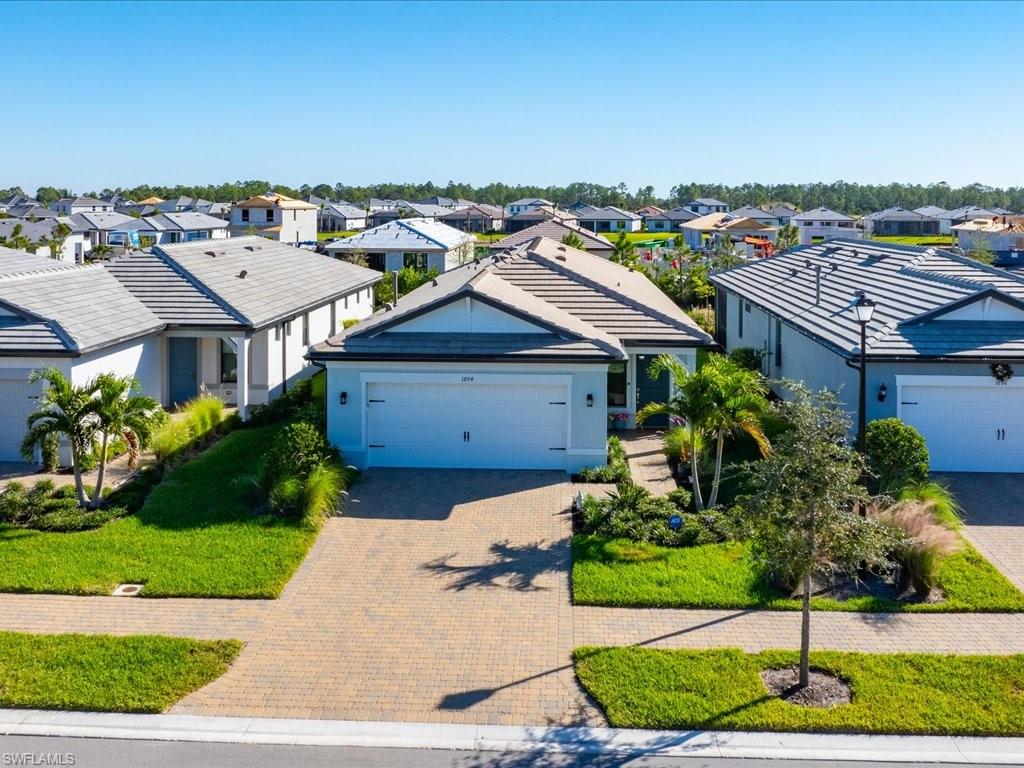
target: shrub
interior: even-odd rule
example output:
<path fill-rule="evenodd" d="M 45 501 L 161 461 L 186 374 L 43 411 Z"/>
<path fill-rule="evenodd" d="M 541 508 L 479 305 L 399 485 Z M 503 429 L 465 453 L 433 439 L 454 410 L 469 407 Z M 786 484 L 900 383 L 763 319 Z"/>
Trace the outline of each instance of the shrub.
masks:
<path fill-rule="evenodd" d="M 905 486 L 923 483 L 928 479 L 929 454 L 924 438 L 911 426 L 896 418 L 885 418 L 868 423 L 865 435 L 868 466 L 880 492 L 899 494 Z"/>
<path fill-rule="evenodd" d="M 663 436 L 663 452 L 672 465 L 689 464 L 694 447 L 698 455 L 703 452 L 705 441 L 702 433 L 698 431 L 694 434 L 692 428 L 688 426 L 677 426 L 669 429 Z"/>
<path fill-rule="evenodd" d="M 283 516 L 294 516 L 299 512 L 304 486 L 302 479 L 294 476 L 280 477 L 271 485 L 267 500 L 267 506 L 272 513 Z"/>
<path fill-rule="evenodd" d="M 354 326 L 354 325 L 358 324 L 359 320 L 357 319 L 352 318 L 343 320 L 343 329 L 347 329 Z"/>
<path fill-rule="evenodd" d="M 588 483 L 619 483 L 631 480 L 631 476 L 625 451 L 618 436 L 610 436 L 607 443 L 608 460 L 606 466 L 588 467 L 580 470 L 576 479 L 581 482 Z"/>
<path fill-rule="evenodd" d="M 195 398 L 187 402 L 181 409 L 184 414 L 184 419 L 188 424 L 194 439 L 202 439 L 207 437 L 215 431 L 223 419 L 225 407 L 223 401 L 212 395 L 206 394 Z"/>
<path fill-rule="evenodd" d="M 191 444 L 193 436 L 190 425 L 186 419 L 172 419 L 155 431 L 150 441 L 150 447 L 157 461 L 161 463 L 166 463 L 184 452 Z"/>
<path fill-rule="evenodd" d="M 304 486 L 302 505 L 302 515 L 304 524 L 311 528 L 316 529 L 328 518 L 336 513 L 342 495 L 347 485 L 346 472 L 332 462 L 320 462 L 310 472 Z"/>
<path fill-rule="evenodd" d="M 748 347 L 739 347 L 733 349 L 728 353 L 728 357 L 734 362 L 741 367 L 752 371 L 761 372 L 762 368 L 763 351 Z"/>
<path fill-rule="evenodd" d="M 50 509 L 35 520 L 31 526 L 33 529 L 51 532 L 73 532 L 94 529 L 100 527 L 113 520 L 127 514 L 127 510 L 122 507 L 110 507 L 99 509 L 85 509 L 78 507 L 74 501 Z"/>
<path fill-rule="evenodd" d="M 683 511 L 687 511 L 691 508 L 693 501 L 693 496 L 692 492 L 684 488 L 678 488 L 666 494 L 666 498 L 679 509 Z"/>
<path fill-rule="evenodd" d="M 908 486 L 900 493 L 899 501 L 909 502 L 914 501 L 924 503 L 930 507 L 934 516 L 939 523 L 952 530 L 959 530 L 963 524 L 960 514 L 961 508 L 955 497 L 947 487 L 936 481 L 928 481 Z"/>
<path fill-rule="evenodd" d="M 255 407 L 251 410 L 248 423 L 252 426 L 258 427 L 265 426 L 289 419 L 296 418 L 300 410 L 311 403 L 315 403 L 326 412 L 325 391 L 325 373 L 318 373 L 312 377 L 298 381 L 284 394 L 267 403 Z"/>
<path fill-rule="evenodd" d="M 714 334 L 715 330 L 715 318 L 713 309 L 706 307 L 695 307 L 688 310 L 689 315 L 697 324 L 701 329 L 710 334 Z"/>
<path fill-rule="evenodd" d="M 266 476 L 265 487 L 273 488 L 280 480 L 287 478 L 295 478 L 305 481 L 316 466 L 329 459 L 338 459 L 337 453 L 329 446 L 323 435 L 315 425 L 300 420 L 286 426 L 275 437 L 266 454 L 263 470 Z"/>
<path fill-rule="evenodd" d="M 871 515 L 894 532 L 895 543 L 891 554 L 900 567 L 899 587 L 904 591 L 909 585 L 919 597 L 926 598 L 936 584 L 940 566 L 945 559 L 960 548 L 961 542 L 957 534 L 939 523 L 934 516 L 931 505 L 916 501 L 897 503 L 882 509 L 876 507 L 869 510 Z"/>
<path fill-rule="evenodd" d="M 78 531 L 99 527 L 114 518 L 127 513 L 123 508 L 85 509 L 79 507 L 74 487 L 69 485 L 57 488 L 50 479 L 39 480 L 30 490 L 20 483 L 11 481 L 0 495 L 0 522 L 23 528 L 54 532 Z"/>

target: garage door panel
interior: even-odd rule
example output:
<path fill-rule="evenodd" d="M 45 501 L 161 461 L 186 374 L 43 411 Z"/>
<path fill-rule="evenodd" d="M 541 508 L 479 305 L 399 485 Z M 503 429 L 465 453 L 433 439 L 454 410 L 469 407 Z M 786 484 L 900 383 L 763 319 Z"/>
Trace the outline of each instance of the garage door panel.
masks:
<path fill-rule="evenodd" d="M 976 383 L 905 385 L 901 387 L 900 412 L 902 420 L 916 428 L 928 443 L 932 471 L 1024 472 L 1024 392 L 1020 388 L 996 384 L 991 379 Z"/>
<path fill-rule="evenodd" d="M 547 469 L 564 469 L 567 428 L 566 386 L 562 384 L 420 383 L 388 383 L 367 384 L 367 437 L 370 466 L 381 466 Z"/>
<path fill-rule="evenodd" d="M 0 379 L 0 461 L 20 462 L 24 460 L 20 453 L 20 445 L 26 431 L 26 422 L 28 415 L 37 403 L 38 386 L 29 384 L 23 377 L 17 379 Z"/>

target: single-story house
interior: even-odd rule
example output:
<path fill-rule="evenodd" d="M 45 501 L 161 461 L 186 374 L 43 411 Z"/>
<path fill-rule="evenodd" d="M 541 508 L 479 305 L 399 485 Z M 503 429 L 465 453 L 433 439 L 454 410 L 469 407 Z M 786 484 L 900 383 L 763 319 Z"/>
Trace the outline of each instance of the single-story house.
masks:
<path fill-rule="evenodd" d="M 531 242 L 536 238 L 541 237 L 561 242 L 570 234 L 575 234 L 583 243 L 586 252 L 605 258 L 610 258 L 614 250 L 612 242 L 599 235 L 570 222 L 561 222 L 553 220 L 548 220 L 519 231 L 491 244 L 490 248 L 494 252 L 510 250 Z"/>
<path fill-rule="evenodd" d="M 800 245 L 807 245 L 817 240 L 828 240 L 836 238 L 858 238 L 862 236 L 862 230 L 856 227 L 857 222 L 854 218 L 823 207 L 819 207 L 792 216 L 789 222 L 798 228 Z"/>
<path fill-rule="evenodd" d="M 327 202 L 320 206 L 318 227 L 320 232 L 334 232 L 360 230 L 367 226 L 367 213 L 363 209 L 344 203 Z"/>
<path fill-rule="evenodd" d="M 629 232 L 640 231 L 644 217 L 614 206 L 607 206 L 599 208 L 589 206 L 577 214 L 579 225 L 594 232 Z"/>
<path fill-rule="evenodd" d="M 141 219 L 114 212 L 88 212 L 86 213 L 77 213 L 67 217 L 75 229 L 87 233 L 93 248 L 99 245 L 124 246 L 138 244 L 137 233 Z"/>
<path fill-rule="evenodd" d="M 736 219 L 748 218 L 757 221 L 762 224 L 775 227 L 783 226 L 784 222 L 775 214 L 755 206 L 747 205 L 729 212 L 729 217 Z"/>
<path fill-rule="evenodd" d="M 647 278 L 620 265 L 543 237 L 522 246 L 446 272 L 372 317 L 311 349 L 309 359 L 327 369 L 328 437 L 355 466 L 546 469 L 570 472 L 605 462 L 610 415 L 623 413 L 631 424 L 637 407 L 669 398 L 671 385 L 667 374 L 652 380 L 647 369 L 658 354 L 672 354 L 693 371 L 697 348 L 713 345 L 713 340 Z"/>
<path fill-rule="evenodd" d="M 132 243 L 138 245 L 142 238 L 151 238 L 154 244 L 159 245 L 205 240 L 223 239 L 228 237 L 228 223 L 223 219 L 194 211 L 161 213 L 137 219 L 137 231 L 139 240 Z"/>
<path fill-rule="evenodd" d="M 644 218 L 666 212 L 665 209 L 655 205 L 646 205 L 636 210 L 637 214 Z"/>
<path fill-rule="evenodd" d="M 861 220 L 865 234 L 897 236 L 916 236 L 935 235 L 939 234 L 939 222 L 937 218 L 899 207 L 894 207 L 866 214 Z"/>
<path fill-rule="evenodd" d="M 424 205 L 429 205 L 444 208 L 451 210 L 455 210 L 475 205 L 474 201 L 463 199 L 455 199 L 444 196 L 435 195 L 413 201 L 415 204 Z"/>
<path fill-rule="evenodd" d="M 645 215 L 643 221 L 645 228 L 652 232 L 662 232 L 681 231 L 683 223 L 699 218 L 700 215 L 686 208 L 678 207 L 659 213 Z"/>
<path fill-rule="evenodd" d="M 202 207 L 212 205 L 211 201 L 208 201 L 201 198 L 195 198 L 187 196 L 178 196 L 180 197 L 168 200 L 162 200 L 154 205 L 158 211 L 166 213 L 193 211 L 197 210 Z"/>
<path fill-rule="evenodd" d="M 555 203 L 542 198 L 530 198 L 528 197 L 519 199 L 507 204 L 505 207 L 507 217 L 513 216 L 533 209 L 542 207 L 555 208 Z"/>
<path fill-rule="evenodd" d="M 69 216 L 81 213 L 110 213 L 114 211 L 114 203 L 89 197 L 72 197 L 59 199 L 50 204 L 49 209 L 60 216 Z"/>
<path fill-rule="evenodd" d="M 136 217 L 150 216 L 160 212 L 152 204 L 138 203 L 120 205 L 115 208 L 115 212 L 121 214 Z"/>
<path fill-rule="evenodd" d="M 376 227 L 403 218 L 415 218 L 434 221 L 449 213 L 451 209 L 431 204 L 414 203 L 402 200 L 393 207 L 381 210 L 371 211 L 367 219 L 367 226 Z"/>
<path fill-rule="evenodd" d="M 441 216 L 437 220 L 449 226 L 468 232 L 479 232 L 484 233 L 499 232 L 503 230 L 504 222 L 503 208 L 486 204 L 474 204 L 470 206 L 459 207 Z"/>
<path fill-rule="evenodd" d="M 682 206 L 692 212 L 702 216 L 712 213 L 726 213 L 730 211 L 730 206 L 725 202 L 712 198 L 697 198 Z"/>
<path fill-rule="evenodd" d="M 1003 215 L 993 218 L 977 219 L 953 226 L 952 230 L 956 237 L 959 247 L 966 252 L 981 248 L 991 251 L 995 258 L 995 265 L 1018 268 L 1024 265 L 1024 216 L 1011 216 Z"/>
<path fill-rule="evenodd" d="M 552 206 L 542 206 L 528 209 L 505 219 L 505 231 L 511 234 L 525 229 L 543 221 L 553 220 L 561 222 L 570 222 L 574 224 L 579 224 L 576 215 Z"/>
<path fill-rule="evenodd" d="M 367 201 L 367 207 L 370 212 L 385 210 L 397 207 L 402 201 L 391 199 L 384 199 L 372 197 Z"/>
<path fill-rule="evenodd" d="M 903 246 L 877 241 L 840 239 L 804 247 L 714 274 L 710 279 L 717 288 L 716 338 L 728 351 L 744 346 L 762 352 L 763 371 L 773 380 L 787 379 L 805 382 L 811 389 L 834 389 L 857 424 L 859 378 L 860 328 L 852 309 L 861 295 L 874 302 L 874 314 L 866 324 L 866 421 L 894 416 L 915 427 L 927 439 L 933 471 L 1024 472 L 1024 377 L 1014 376 L 1016 366 L 1024 365 L 1024 278 L 940 249 Z"/>
<path fill-rule="evenodd" d="M 43 219 L 34 221 L 12 218 L 0 219 L 0 241 L 8 240 L 14 236 L 15 229 L 20 227 L 20 235 L 27 238 L 32 242 L 31 251 L 37 255 L 57 259 L 71 264 L 84 262 L 85 255 L 91 250 L 91 244 L 87 233 L 68 218 L 59 217 L 55 219 Z M 59 253 L 54 254 L 50 246 L 43 243 L 56 236 L 59 223 L 63 223 L 70 231 L 63 239 Z"/>
<path fill-rule="evenodd" d="M 946 213 L 946 209 L 933 205 L 927 205 L 914 209 L 914 211 L 922 215 L 937 219 L 941 214 Z"/>
<path fill-rule="evenodd" d="M 770 255 L 777 238 L 777 228 L 750 218 L 733 219 L 730 214 L 718 212 L 705 215 L 681 225 L 686 243 L 694 251 L 700 250 L 707 245 L 714 247 L 717 241 L 729 237 L 737 253 L 747 258 L 752 258 Z"/>
<path fill-rule="evenodd" d="M 23 194 L 14 194 L 4 198 L 0 198 L 0 213 L 8 213 L 9 209 L 18 207 L 33 206 L 38 206 L 39 202 L 36 199 Z"/>
<path fill-rule="evenodd" d="M 59 218 L 59 214 L 49 208 L 33 203 L 25 203 L 9 207 L 6 212 L 8 216 L 30 220 L 51 219 Z"/>
<path fill-rule="evenodd" d="M 950 210 L 936 216 L 940 223 L 940 232 L 943 234 L 953 234 L 953 227 L 976 219 L 993 218 L 1000 215 L 993 211 L 975 206 L 962 206 L 955 209 Z"/>
<path fill-rule="evenodd" d="M 793 216 L 797 215 L 800 212 L 794 207 L 785 203 L 778 203 L 768 207 L 767 211 L 777 219 L 780 226 L 784 226 L 789 225 Z"/>
<path fill-rule="evenodd" d="M 404 267 L 443 272 L 473 259 L 475 239 L 472 235 L 435 221 L 416 218 L 395 220 L 350 237 L 330 241 L 323 247 L 326 253 L 335 257 L 361 255 L 366 261 L 370 268 L 382 272 L 398 271 Z"/>

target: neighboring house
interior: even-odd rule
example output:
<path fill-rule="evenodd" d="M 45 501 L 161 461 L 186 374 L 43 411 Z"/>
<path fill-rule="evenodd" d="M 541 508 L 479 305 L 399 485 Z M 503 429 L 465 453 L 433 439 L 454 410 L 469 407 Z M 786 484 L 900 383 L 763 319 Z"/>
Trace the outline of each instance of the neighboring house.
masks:
<path fill-rule="evenodd" d="M 437 195 L 414 201 L 413 202 L 420 205 L 429 205 L 448 209 L 449 210 L 455 210 L 475 205 L 473 201 L 462 199 L 455 199 Z"/>
<path fill-rule="evenodd" d="M 451 212 L 451 209 L 431 204 L 414 203 L 406 201 L 397 201 L 397 206 L 390 208 L 371 212 L 367 218 L 367 226 L 374 227 L 403 218 L 415 218 L 434 221 Z"/>
<path fill-rule="evenodd" d="M 1024 471 L 1024 377 L 1012 376 L 1024 355 L 1024 280 L 1007 272 L 939 249 L 902 246 L 870 240 L 836 240 L 801 248 L 713 275 L 711 281 L 718 289 L 716 315 L 718 341 L 729 350 L 747 346 L 763 353 L 763 370 L 770 379 L 803 381 L 809 388 L 835 390 L 856 424 L 859 376 L 853 367 L 860 358 L 860 332 L 851 307 L 861 292 L 876 303 L 873 319 L 867 324 L 866 421 L 894 416 L 915 427 L 927 440 L 933 471 Z"/>
<path fill-rule="evenodd" d="M 244 419 L 250 406 L 267 402 L 313 371 L 304 357 L 310 347 L 340 331 L 344 320 L 366 318 L 372 311 L 374 285 L 382 278 L 378 272 L 260 237 L 240 237 L 154 247 L 151 252 L 133 252 L 105 263 L 105 270 L 161 323 L 159 340 L 149 370 L 136 374 L 145 388 L 169 408 L 207 391 L 238 407 Z"/>
<path fill-rule="evenodd" d="M 973 206 L 964 206 L 950 210 L 936 216 L 940 223 L 940 232 L 943 234 L 953 234 L 953 227 L 976 219 L 991 218 L 998 216 L 994 211 Z"/>
<path fill-rule="evenodd" d="M 577 214 L 579 225 L 594 232 L 629 232 L 640 231 L 644 217 L 614 206 L 607 206 L 600 208 L 588 207 Z"/>
<path fill-rule="evenodd" d="M 939 222 L 937 218 L 899 207 L 894 207 L 864 215 L 861 221 L 865 234 L 870 234 L 890 236 L 922 236 L 939 234 Z"/>
<path fill-rule="evenodd" d="M 63 198 L 50 204 L 49 209 L 59 216 L 70 216 L 81 213 L 113 213 L 115 206 L 111 202 L 89 197 L 76 197 L 72 198 Z"/>
<path fill-rule="evenodd" d="M 992 251 L 997 266 L 1018 268 L 1024 266 L 1024 216 L 1009 216 L 1003 215 L 987 219 L 977 219 L 951 227 L 960 248 L 966 252 L 981 249 Z"/>
<path fill-rule="evenodd" d="M 472 204 L 474 205 L 459 208 L 438 218 L 440 222 L 464 231 L 486 233 L 499 232 L 503 230 L 504 223 L 503 208 L 486 204 Z"/>
<path fill-rule="evenodd" d="M 0 461 L 11 462 L 22 461 L 20 450 L 28 414 L 35 408 L 42 385 L 27 383 L 29 372 L 49 365 L 58 368 L 75 384 L 81 385 L 103 371 L 138 378 L 145 394 L 159 396 L 159 357 L 161 321 L 101 266 L 79 266 L 0 247 Z"/>
<path fill-rule="evenodd" d="M 319 232 L 334 232 L 358 230 L 364 229 L 367 225 L 367 213 L 362 209 L 346 203 L 336 203 L 328 202 L 323 204 L 319 211 Z"/>
<path fill-rule="evenodd" d="M 209 201 L 185 196 L 181 196 L 174 199 L 161 201 L 153 205 L 159 212 L 181 212 L 198 210 L 201 207 L 205 207 L 213 204 Z"/>
<path fill-rule="evenodd" d="M 942 214 L 946 213 L 946 209 L 933 205 L 929 205 L 914 209 L 915 212 L 927 217 L 937 218 Z"/>
<path fill-rule="evenodd" d="M 681 231 L 683 223 L 699 218 L 699 214 L 682 207 L 678 207 L 673 209 L 656 214 L 651 214 L 644 217 L 644 224 L 647 230 L 653 232 L 664 232 Z"/>
<path fill-rule="evenodd" d="M 655 205 L 648 205 L 640 208 L 635 212 L 645 219 L 649 216 L 657 215 L 665 212 L 665 209 Z"/>
<path fill-rule="evenodd" d="M 828 240 L 836 238 L 857 238 L 862 236 L 862 231 L 856 227 L 856 219 L 823 207 L 819 207 L 809 211 L 803 212 L 791 217 L 790 222 L 798 228 L 800 245 L 807 245 L 817 240 Z"/>
<path fill-rule="evenodd" d="M 30 207 L 39 205 L 38 201 L 26 195 L 20 194 L 16 194 L 5 198 L 0 198 L 0 213 L 8 213 L 9 209 L 19 207 Z"/>
<path fill-rule="evenodd" d="M 730 211 L 730 206 L 726 203 L 713 198 L 698 198 L 682 206 L 692 212 L 702 216 L 712 213 L 726 213 Z"/>
<path fill-rule="evenodd" d="M 734 252 L 745 258 L 757 258 L 771 255 L 777 238 L 777 228 L 750 218 L 735 219 L 729 214 L 719 212 L 706 215 L 682 224 L 682 230 L 687 246 L 695 251 L 705 248 L 713 248 L 722 240 L 728 237 L 734 247 Z"/>
<path fill-rule="evenodd" d="M 531 242 L 536 238 L 541 237 L 561 242 L 570 234 L 575 234 L 583 243 L 586 252 L 609 259 L 615 250 L 610 241 L 601 236 L 570 222 L 561 222 L 553 220 L 548 220 L 519 231 L 491 244 L 490 248 L 494 252 L 510 250 Z"/>
<path fill-rule="evenodd" d="M 729 217 L 735 219 L 749 218 L 766 225 L 775 227 L 784 226 L 784 222 L 775 214 L 758 207 L 747 205 L 729 212 Z"/>
<path fill-rule="evenodd" d="M 521 198 L 505 205 L 506 216 L 509 217 L 531 210 L 542 207 L 551 208 L 555 207 L 554 203 L 545 199 L 539 198 Z"/>
<path fill-rule="evenodd" d="M 161 245 L 200 240 L 223 239 L 228 237 L 227 222 L 220 218 L 193 211 L 162 213 L 138 219 L 138 238 L 151 238 L 154 245 Z M 135 246 L 141 242 L 133 242 Z"/>
<path fill-rule="evenodd" d="M 91 250 L 91 244 L 87 233 L 73 224 L 72 220 L 61 217 L 56 219 L 45 219 L 33 221 L 11 218 L 0 219 L 0 240 L 8 240 L 13 237 L 15 228 L 21 226 L 20 234 L 32 242 L 31 253 L 71 264 L 83 262 L 86 254 Z M 59 253 L 53 254 L 49 245 L 44 245 L 43 241 L 56 237 L 58 223 L 63 223 L 71 231 L 63 240 Z"/>
<path fill-rule="evenodd" d="M 115 208 L 115 212 L 120 214 L 138 217 L 150 216 L 159 212 L 152 204 L 135 203 L 134 204 L 120 205 Z"/>
<path fill-rule="evenodd" d="M 155 206 L 165 201 L 157 196 L 150 196 L 138 201 L 138 203 L 145 205 L 150 205 Z"/>
<path fill-rule="evenodd" d="M 791 219 L 799 213 L 797 209 L 785 203 L 773 204 L 767 208 L 768 212 L 777 219 L 779 226 L 785 226 L 791 224 Z"/>
<path fill-rule="evenodd" d="M 254 196 L 233 206 L 230 213 L 230 231 L 232 235 L 246 235 L 253 234 L 288 244 L 317 242 L 317 230 L 318 206 L 275 193 L 270 192 L 266 194 Z"/>
<path fill-rule="evenodd" d="M 672 386 L 667 373 L 654 380 L 648 373 L 652 362 L 661 353 L 676 355 L 689 371 L 695 369 L 697 348 L 711 346 L 713 340 L 643 274 L 549 239 L 538 238 L 514 250 L 459 267 L 402 297 L 395 306 L 314 347 L 308 358 L 327 370 L 328 438 L 358 468 L 385 466 L 563 470 L 570 473 L 605 463 L 610 414 L 623 413 L 630 424 L 638 407 L 668 400 Z"/>
<path fill-rule="evenodd" d="M 56 219 L 60 214 L 48 208 L 35 204 L 20 204 L 9 208 L 6 212 L 8 216 L 30 220 L 51 219 Z"/>
<path fill-rule="evenodd" d="M 205 202 L 195 206 L 191 210 L 228 221 L 230 218 L 230 211 L 233 204 L 220 202 L 213 202 L 205 203 Z"/>
<path fill-rule="evenodd" d="M 368 211 L 373 212 L 387 210 L 398 207 L 398 206 L 401 201 L 390 199 L 371 198 L 367 202 Z"/>
<path fill-rule="evenodd" d="M 114 212 L 77 213 L 69 217 L 72 229 L 86 233 L 89 239 L 91 248 L 101 245 L 120 246 L 138 245 L 138 238 L 137 233 L 142 219 Z"/>
<path fill-rule="evenodd" d="M 543 221 L 552 220 L 562 222 L 578 223 L 577 217 L 573 214 L 566 211 L 549 206 L 542 206 L 528 209 L 513 215 L 505 219 L 505 231 L 510 234 L 532 226 Z"/>
<path fill-rule="evenodd" d="M 337 257 L 360 255 L 365 259 L 370 268 L 382 272 L 392 272 L 408 267 L 420 270 L 434 270 L 444 272 L 473 259 L 475 238 L 471 235 L 436 221 L 416 218 L 396 220 L 365 231 L 357 235 L 328 242 L 323 248 L 329 255 Z"/>

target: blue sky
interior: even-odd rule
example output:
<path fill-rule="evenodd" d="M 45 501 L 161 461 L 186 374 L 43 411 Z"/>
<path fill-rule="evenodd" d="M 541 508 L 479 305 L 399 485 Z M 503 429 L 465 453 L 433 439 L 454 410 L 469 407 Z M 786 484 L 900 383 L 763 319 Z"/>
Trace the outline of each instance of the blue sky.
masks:
<path fill-rule="evenodd" d="M 263 4 L 85 3 L 3 4 L 6 119 L 0 123 L 0 186 L 50 184 L 80 191 L 117 185 L 197 183 L 261 177 L 287 184 L 449 181 L 563 184 L 579 180 L 653 186 L 663 195 L 676 182 L 819 181 L 985 183 L 1003 187 L 1024 184 L 1024 100 L 1021 93 L 1020 29 L 1024 29 L 1024 5 L 971 3 L 903 4 L 438 3 L 342 5 L 274 2 Z"/>

